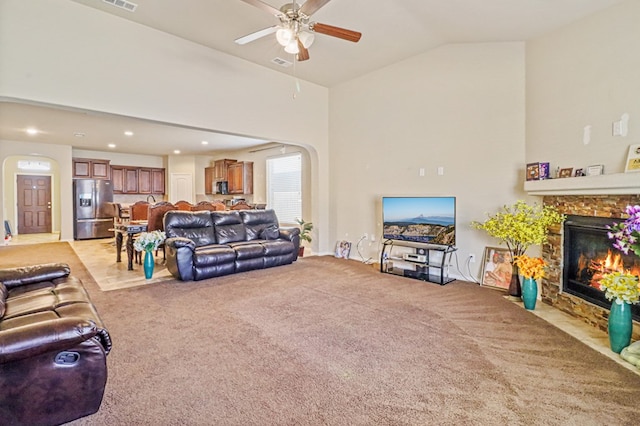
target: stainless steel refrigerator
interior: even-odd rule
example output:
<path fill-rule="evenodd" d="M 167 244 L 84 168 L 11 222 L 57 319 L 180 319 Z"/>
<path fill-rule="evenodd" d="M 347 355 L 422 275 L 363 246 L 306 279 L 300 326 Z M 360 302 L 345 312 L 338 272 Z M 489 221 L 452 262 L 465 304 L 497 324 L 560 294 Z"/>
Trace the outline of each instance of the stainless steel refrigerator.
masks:
<path fill-rule="evenodd" d="M 74 179 L 73 185 L 74 191 L 74 239 L 78 240 L 87 239 L 113 237 L 113 220 L 114 211 L 113 206 L 113 190 L 111 180 L 93 179 Z"/>

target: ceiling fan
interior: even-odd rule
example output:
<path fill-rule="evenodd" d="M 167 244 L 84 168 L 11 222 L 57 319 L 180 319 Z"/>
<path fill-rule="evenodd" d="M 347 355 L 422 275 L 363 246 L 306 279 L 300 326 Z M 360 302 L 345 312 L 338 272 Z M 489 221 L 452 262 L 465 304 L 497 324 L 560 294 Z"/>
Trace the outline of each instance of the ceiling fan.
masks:
<path fill-rule="evenodd" d="M 287 53 L 295 54 L 298 61 L 304 61 L 309 59 L 308 49 L 314 41 L 314 32 L 343 39 L 352 42 L 359 42 L 362 33 L 317 22 L 310 22 L 310 16 L 331 0 L 308 0 L 301 6 L 295 1 L 286 4 L 278 9 L 260 0 L 241 0 L 275 16 L 280 20 L 279 24 L 260 30 L 234 40 L 238 44 L 243 45 L 268 35 L 275 33 L 278 43 L 283 46 Z"/>

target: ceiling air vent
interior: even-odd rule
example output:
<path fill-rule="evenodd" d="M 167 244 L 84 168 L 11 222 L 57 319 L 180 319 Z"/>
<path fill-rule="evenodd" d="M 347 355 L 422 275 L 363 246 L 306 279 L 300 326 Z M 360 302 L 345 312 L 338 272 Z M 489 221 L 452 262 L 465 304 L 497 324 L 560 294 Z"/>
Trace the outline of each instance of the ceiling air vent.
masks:
<path fill-rule="evenodd" d="M 271 60 L 271 62 L 277 65 L 284 67 L 288 67 L 292 65 L 292 62 L 286 60 L 279 57 L 275 57 L 275 58 Z"/>
<path fill-rule="evenodd" d="M 124 0 L 103 0 L 103 2 L 107 3 L 131 12 L 135 12 L 136 9 L 138 5 L 134 3 Z"/>

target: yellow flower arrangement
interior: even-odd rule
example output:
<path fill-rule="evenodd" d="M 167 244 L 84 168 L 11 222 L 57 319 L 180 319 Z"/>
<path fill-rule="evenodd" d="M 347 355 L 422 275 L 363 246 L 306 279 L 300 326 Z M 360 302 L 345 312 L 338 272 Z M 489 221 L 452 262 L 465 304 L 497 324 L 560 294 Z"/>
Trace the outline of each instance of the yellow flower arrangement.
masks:
<path fill-rule="evenodd" d="M 566 217 L 559 213 L 554 207 L 535 204 L 531 206 L 519 199 L 513 206 L 503 206 L 503 210 L 490 217 L 483 223 L 474 221 L 470 224 L 475 228 L 485 230 L 489 235 L 496 238 L 505 243 L 514 257 L 523 255 L 529 246 L 542 244 L 547 241 L 548 227 L 555 224 L 561 224 Z"/>
<path fill-rule="evenodd" d="M 604 275 L 602 279 L 599 281 L 600 289 L 605 291 L 605 297 L 609 300 L 614 301 L 618 304 L 628 303 L 631 304 L 635 304 L 639 302 L 640 298 L 640 290 L 639 277 L 631 274 L 619 272 L 613 272 Z"/>
<path fill-rule="evenodd" d="M 530 257 L 526 255 L 522 255 L 515 257 L 514 262 L 519 269 L 519 272 L 526 278 L 533 278 L 534 280 L 538 280 L 544 277 L 545 272 L 546 262 L 542 258 L 536 257 Z"/>

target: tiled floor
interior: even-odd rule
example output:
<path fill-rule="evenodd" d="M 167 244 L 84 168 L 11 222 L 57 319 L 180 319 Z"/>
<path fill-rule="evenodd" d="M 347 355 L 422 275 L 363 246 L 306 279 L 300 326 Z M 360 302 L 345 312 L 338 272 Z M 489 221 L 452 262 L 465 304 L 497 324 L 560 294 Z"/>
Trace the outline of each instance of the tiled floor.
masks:
<path fill-rule="evenodd" d="M 153 284 L 173 278 L 164 265 L 162 250 L 155 257 L 155 264 L 152 279 L 145 279 L 143 266 L 134 262 L 132 271 L 128 271 L 127 255 L 125 250 L 121 254 L 121 262 L 116 262 L 116 251 L 114 239 L 99 239 L 93 240 L 70 241 L 71 245 L 80 259 L 103 291 L 108 291 L 137 286 Z"/>
<path fill-rule="evenodd" d="M 51 233 L 49 234 L 28 234 L 16 235 L 12 236 L 8 243 L 10 245 L 16 245 L 31 244 L 60 241 L 60 237 L 59 233 Z M 7 244 L 6 239 L 4 244 Z"/>
<path fill-rule="evenodd" d="M 141 265 L 134 264 L 134 271 L 127 271 L 126 251 L 122 253 L 122 263 L 115 263 L 116 254 L 112 239 L 95 240 L 71 241 L 71 245 L 103 291 L 107 291 L 127 287 L 150 284 L 172 278 L 162 263 L 162 253 L 157 257 L 154 275 L 151 280 L 146 280 Z M 535 310 L 529 312 L 545 320 L 586 344 L 588 346 L 617 362 L 634 373 L 640 375 L 640 370 L 622 359 L 609 348 L 608 337 L 606 333 L 588 325 L 581 321 L 546 304 L 538 303 Z M 59 241 L 59 234 L 33 234 L 27 235 L 14 236 L 9 244 L 30 244 Z M 514 301 L 516 303 L 522 306 L 522 302 Z"/>
<path fill-rule="evenodd" d="M 153 276 L 150 280 L 145 279 L 142 265 L 134 263 L 132 271 L 127 270 L 127 256 L 126 251 L 122 251 L 120 264 L 116 262 L 116 250 L 113 238 L 102 239 L 70 241 L 71 245 L 78 256 L 103 291 L 107 291 L 142 285 L 152 284 L 170 279 L 172 278 L 164 265 L 161 251 L 156 258 Z M 58 233 L 51 234 L 26 234 L 13 236 L 9 244 L 14 245 L 43 243 L 60 241 Z"/>
<path fill-rule="evenodd" d="M 583 322 L 582 321 L 544 303 L 537 303 L 535 309 L 529 312 L 541 318 L 579 340 L 588 346 L 613 360 L 627 368 L 636 374 L 640 375 L 640 369 L 625 361 L 617 354 L 612 351 L 609 346 L 608 335 L 604 332 Z M 523 303 L 514 301 L 516 303 L 524 308 Z"/>

